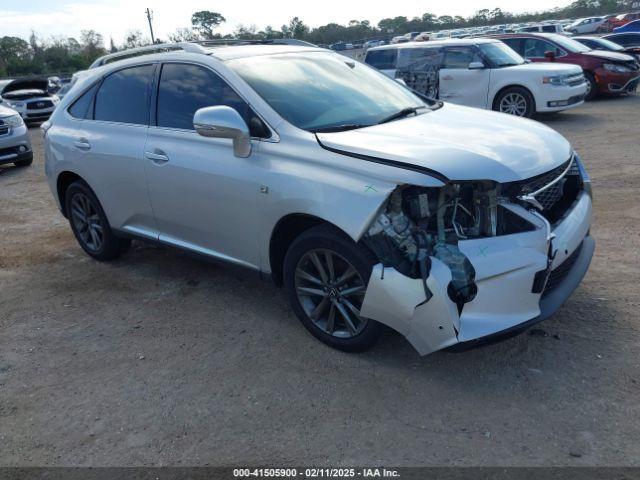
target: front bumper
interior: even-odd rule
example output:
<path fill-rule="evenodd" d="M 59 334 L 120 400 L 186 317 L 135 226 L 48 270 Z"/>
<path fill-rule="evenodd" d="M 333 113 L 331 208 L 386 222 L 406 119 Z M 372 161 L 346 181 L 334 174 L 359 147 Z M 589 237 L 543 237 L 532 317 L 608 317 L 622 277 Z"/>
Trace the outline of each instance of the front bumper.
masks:
<path fill-rule="evenodd" d="M 536 101 L 537 111 L 541 113 L 550 112 L 555 112 L 565 110 L 579 106 L 584 102 L 587 90 L 587 84 L 584 82 L 575 86 L 549 86 L 543 89 Z"/>
<path fill-rule="evenodd" d="M 539 228 L 534 231 L 497 237 L 460 241 L 457 246 L 471 262 L 476 272 L 477 295 L 472 301 L 464 305 L 461 314 L 449 297 L 447 289 L 451 279 L 451 272 L 445 264 L 434 258 L 427 284 L 434 296 L 426 303 L 422 281 L 404 276 L 392 268 L 385 268 L 380 264 L 376 265 L 371 276 L 361 311 L 362 315 L 388 325 L 404 335 L 421 355 L 455 345 L 472 346 L 523 330 L 532 324 L 547 318 L 557 310 L 577 287 L 586 273 L 593 254 L 595 242 L 589 234 L 592 210 L 590 197 L 586 192 L 582 192 L 566 216 L 551 231 L 548 223 L 541 217 L 517 206 L 513 206 Z M 555 283 L 552 291 L 541 292 L 535 288 L 536 279 L 543 273 L 561 269 L 569 259 L 573 263 L 561 279 Z M 550 245 L 556 255 L 550 263 L 548 254 Z"/>
<path fill-rule="evenodd" d="M 31 159 L 33 154 L 32 151 L 28 131 L 25 125 L 16 128 L 12 128 L 7 135 L 0 135 L 0 165 L 25 160 Z"/>
<path fill-rule="evenodd" d="M 638 71 L 626 73 L 619 73 L 606 71 L 602 69 L 597 72 L 598 91 L 602 93 L 612 93 L 616 94 L 635 91 L 640 81 L 640 76 Z"/>

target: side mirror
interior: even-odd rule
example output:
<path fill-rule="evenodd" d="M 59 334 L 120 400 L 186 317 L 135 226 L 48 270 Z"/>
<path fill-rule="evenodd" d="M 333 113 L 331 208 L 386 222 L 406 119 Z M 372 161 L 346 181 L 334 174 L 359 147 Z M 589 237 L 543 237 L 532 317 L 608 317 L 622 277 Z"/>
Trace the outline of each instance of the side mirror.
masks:
<path fill-rule="evenodd" d="M 486 68 L 483 62 L 479 62 L 475 61 L 477 62 L 471 62 L 468 67 L 468 69 L 473 70 L 477 70 Z"/>
<path fill-rule="evenodd" d="M 245 158 L 251 154 L 251 146 L 249 129 L 246 123 L 236 110 L 227 106 L 215 106 L 198 109 L 194 115 L 193 122 L 194 127 L 197 133 L 205 137 L 218 138 L 228 138 L 233 140 L 234 155 L 238 157 Z"/>
<path fill-rule="evenodd" d="M 555 59 L 555 52 L 551 51 L 546 51 L 544 54 L 544 56 L 547 60 L 552 61 L 556 60 Z"/>

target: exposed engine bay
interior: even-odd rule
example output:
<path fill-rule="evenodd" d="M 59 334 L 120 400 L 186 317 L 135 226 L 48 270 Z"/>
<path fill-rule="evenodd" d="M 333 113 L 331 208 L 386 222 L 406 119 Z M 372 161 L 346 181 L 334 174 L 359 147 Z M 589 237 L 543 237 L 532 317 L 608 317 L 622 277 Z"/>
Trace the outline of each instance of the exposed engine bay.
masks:
<path fill-rule="evenodd" d="M 531 210 L 538 210 L 552 223 L 563 217 L 558 207 L 563 211 L 570 207 L 582 186 L 578 169 L 573 167 L 573 159 L 560 166 L 549 178 L 549 172 L 544 179 L 531 179 L 521 184 L 500 184 L 490 181 L 478 181 L 450 183 L 440 188 L 401 186 L 392 192 L 385 206 L 364 236 L 363 241 L 377 256 L 384 267 L 392 267 L 407 277 L 422 280 L 425 292 L 425 303 L 433 296 L 426 283 L 431 267 L 431 258 L 437 258 L 450 269 L 452 278 L 447 293 L 461 313 L 465 303 L 471 302 L 477 294 L 476 273 L 472 264 L 458 247 L 458 241 L 508 235 L 536 230 L 536 226 L 506 206 L 516 204 Z M 535 199 L 549 196 L 551 186 L 557 198 L 543 206 Z M 537 197 L 531 189 L 532 181 L 536 182 L 541 190 Z"/>

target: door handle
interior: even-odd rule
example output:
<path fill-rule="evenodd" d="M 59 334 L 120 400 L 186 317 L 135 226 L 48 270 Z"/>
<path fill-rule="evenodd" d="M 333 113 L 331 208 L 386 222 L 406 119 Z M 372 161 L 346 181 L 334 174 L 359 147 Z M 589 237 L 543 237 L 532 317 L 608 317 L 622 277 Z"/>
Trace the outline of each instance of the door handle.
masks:
<path fill-rule="evenodd" d="M 446 75 L 444 76 L 443 76 L 442 80 L 446 81 L 453 80 L 453 77 L 450 75 Z"/>
<path fill-rule="evenodd" d="M 441 98 L 452 98 L 456 96 L 454 94 L 446 93 L 445 93 L 440 95 Z"/>
<path fill-rule="evenodd" d="M 163 152 L 160 150 L 156 150 L 152 152 L 145 152 L 145 157 L 150 160 L 156 164 L 161 165 L 166 163 L 169 161 L 169 157 Z"/>
<path fill-rule="evenodd" d="M 84 138 L 81 138 L 74 142 L 74 146 L 79 149 L 82 150 L 89 150 L 91 147 L 91 143 L 90 145 L 89 141 Z"/>

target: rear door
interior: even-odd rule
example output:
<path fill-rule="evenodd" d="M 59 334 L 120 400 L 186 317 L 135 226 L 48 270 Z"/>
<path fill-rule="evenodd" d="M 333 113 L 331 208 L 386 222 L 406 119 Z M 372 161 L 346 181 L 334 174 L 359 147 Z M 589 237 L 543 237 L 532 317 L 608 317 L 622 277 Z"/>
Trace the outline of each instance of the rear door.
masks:
<path fill-rule="evenodd" d="M 147 190 L 143 153 L 147 135 L 152 84 L 156 65 L 151 63 L 124 68 L 111 73 L 82 96 L 69 108 L 69 113 L 78 120 L 69 136 L 72 151 L 81 174 L 85 178 L 100 200 L 112 227 L 155 239 L 155 225 Z"/>
<path fill-rule="evenodd" d="M 490 68 L 470 69 L 470 64 L 476 62 L 484 63 L 476 49 L 469 46 L 461 46 L 459 47 L 446 47 L 439 75 L 439 96 L 442 100 L 462 105 L 486 109 L 490 79 Z"/>

